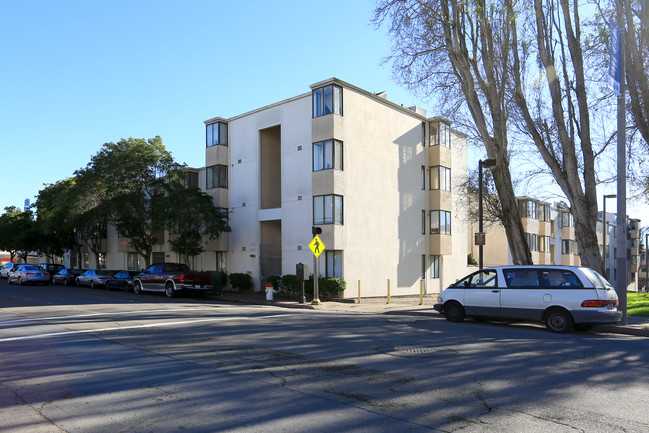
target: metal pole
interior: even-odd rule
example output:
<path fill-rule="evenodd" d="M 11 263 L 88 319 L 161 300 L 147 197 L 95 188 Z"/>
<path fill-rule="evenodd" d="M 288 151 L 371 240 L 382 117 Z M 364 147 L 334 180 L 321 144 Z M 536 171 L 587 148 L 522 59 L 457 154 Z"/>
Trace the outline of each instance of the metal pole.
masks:
<path fill-rule="evenodd" d="M 645 252 L 645 292 L 649 292 L 649 238 L 649 231 L 645 236 L 645 246 L 644 244 Z"/>
<path fill-rule="evenodd" d="M 358 302 L 360 305 L 361 301 L 361 280 L 358 280 Z"/>
<path fill-rule="evenodd" d="M 419 305 L 423 305 L 423 283 L 424 283 L 423 279 L 421 280 L 420 281 L 420 301 Z"/>
<path fill-rule="evenodd" d="M 627 237 L 626 230 L 627 226 L 626 219 L 626 129 L 625 118 L 626 114 L 625 103 L 626 86 L 625 73 L 625 44 L 626 34 L 621 0 L 617 0 L 617 25 L 620 30 L 620 91 L 618 96 L 617 115 L 617 212 L 616 245 L 617 249 L 616 260 L 617 275 L 616 282 L 616 288 L 619 300 L 619 306 L 622 313 L 621 325 L 627 325 Z"/>
<path fill-rule="evenodd" d="M 319 305 L 322 303 L 319 299 L 318 277 L 319 275 L 318 261 L 319 261 L 317 257 L 316 258 L 314 254 L 314 292 L 313 299 L 311 305 Z"/>
<path fill-rule="evenodd" d="M 606 240 L 608 233 L 608 226 L 606 216 L 606 198 L 615 198 L 618 196 L 615 194 L 611 194 L 609 195 L 604 195 L 603 198 L 603 253 L 604 273 L 606 278 L 610 280 L 610 275 L 608 275 L 607 266 Z"/>
<path fill-rule="evenodd" d="M 387 304 L 390 304 L 390 279 L 388 279 L 387 282 Z"/>
<path fill-rule="evenodd" d="M 483 192 L 482 194 L 483 184 L 483 177 L 482 160 L 479 160 L 479 229 L 479 233 L 483 233 L 483 202 L 482 198 Z M 480 242 L 479 249 L 479 269 L 483 269 L 483 246 Z"/>

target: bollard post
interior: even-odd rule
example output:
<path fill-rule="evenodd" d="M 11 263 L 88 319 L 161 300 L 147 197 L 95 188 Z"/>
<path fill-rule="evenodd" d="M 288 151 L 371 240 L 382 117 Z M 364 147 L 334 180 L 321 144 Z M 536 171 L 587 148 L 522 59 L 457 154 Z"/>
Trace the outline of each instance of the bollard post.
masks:
<path fill-rule="evenodd" d="M 362 281 L 358 280 L 358 302 L 360 305 L 361 301 L 361 282 Z"/>
<path fill-rule="evenodd" d="M 388 279 L 387 282 L 387 304 L 390 304 L 390 279 Z"/>
<path fill-rule="evenodd" d="M 423 279 L 421 280 L 420 281 L 420 301 L 419 305 L 423 305 L 423 283 L 424 283 Z"/>

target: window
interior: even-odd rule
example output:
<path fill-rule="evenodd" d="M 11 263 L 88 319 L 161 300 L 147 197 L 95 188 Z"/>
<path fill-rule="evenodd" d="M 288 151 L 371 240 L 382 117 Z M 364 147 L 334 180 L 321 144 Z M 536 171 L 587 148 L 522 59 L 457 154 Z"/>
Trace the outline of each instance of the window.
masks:
<path fill-rule="evenodd" d="M 216 269 L 220 271 L 225 271 L 227 270 L 227 266 L 226 262 L 227 252 L 225 251 L 216 251 Z"/>
<path fill-rule="evenodd" d="M 575 241 L 573 240 L 562 240 L 562 254 L 576 254 L 576 250 Z"/>
<path fill-rule="evenodd" d="M 548 236 L 539 236 L 539 250 L 540 252 L 549 253 L 550 251 L 550 237 Z"/>
<path fill-rule="evenodd" d="M 537 270 L 533 269 L 512 269 L 508 270 L 503 270 L 503 274 L 507 287 L 539 287 L 539 276 Z"/>
<path fill-rule="evenodd" d="M 335 278 L 343 278 L 343 252 L 339 250 L 325 250 L 326 260 L 326 266 L 325 273 L 326 277 Z"/>
<path fill-rule="evenodd" d="M 435 166 L 430 168 L 430 189 L 437 190 L 451 191 L 451 169 L 443 166 Z"/>
<path fill-rule="evenodd" d="M 127 255 L 127 269 L 130 270 L 134 270 L 132 271 L 138 270 L 138 271 L 142 269 L 142 267 L 140 263 L 140 256 L 138 253 L 134 252 L 128 252 Z"/>
<path fill-rule="evenodd" d="M 450 135 L 451 130 L 449 125 L 445 123 L 439 123 L 438 132 L 438 136 L 436 141 L 438 145 L 450 148 L 451 146 L 451 133 Z"/>
<path fill-rule="evenodd" d="M 215 165 L 206 168 L 206 189 L 219 188 L 228 188 L 228 169 L 227 165 Z"/>
<path fill-rule="evenodd" d="M 549 222 L 550 220 L 550 209 L 549 205 L 539 204 L 538 209 L 538 214 L 539 220 L 545 222 Z"/>
<path fill-rule="evenodd" d="M 574 220 L 572 214 L 568 212 L 562 212 L 562 227 L 574 227 Z"/>
<path fill-rule="evenodd" d="M 199 176 L 198 172 L 186 172 L 185 175 L 185 186 L 188 187 L 197 187 L 199 186 L 198 182 Z"/>
<path fill-rule="evenodd" d="M 98 254 L 98 268 L 101 269 L 106 269 L 106 253 L 101 252 L 101 253 Z"/>
<path fill-rule="evenodd" d="M 334 169 L 343 170 L 343 158 L 342 154 L 343 148 L 343 143 L 338 140 L 327 140 L 325 141 L 313 143 L 313 171 L 316 171 L 328 169 Z"/>
<path fill-rule="evenodd" d="M 451 235 L 451 212 L 447 211 L 436 210 L 430 212 L 430 220 L 431 227 L 430 234 L 442 234 Z"/>
<path fill-rule="evenodd" d="M 425 190 L 425 181 L 426 181 L 425 177 L 426 170 L 425 166 L 422 165 L 421 168 L 421 172 L 420 170 L 421 176 L 420 175 L 421 189 L 424 190 Z"/>
<path fill-rule="evenodd" d="M 437 279 L 439 279 L 440 272 L 440 263 L 441 259 L 440 256 L 436 255 L 431 255 L 430 258 L 430 278 Z"/>
<path fill-rule="evenodd" d="M 206 147 L 209 147 L 217 145 L 221 145 L 228 146 L 228 123 L 217 122 L 217 123 L 206 125 Z"/>
<path fill-rule="evenodd" d="M 529 233 L 525 233 L 527 240 L 528 245 L 530 249 L 530 251 L 539 251 L 539 236 L 536 234 Z"/>
<path fill-rule="evenodd" d="M 583 286 L 579 278 L 572 272 L 567 270 L 562 270 L 551 269 L 547 270 L 541 270 L 541 285 L 545 287 L 583 287 Z"/>
<path fill-rule="evenodd" d="M 325 195 L 321 196 L 313 196 L 313 225 L 326 224 L 343 224 L 343 197 L 339 195 Z"/>
<path fill-rule="evenodd" d="M 155 264 L 164 263 L 165 261 L 165 253 L 163 252 L 153 252 L 152 255 L 152 263 Z M 161 273 L 162 268 L 160 265 L 160 270 L 156 271 Z"/>
<path fill-rule="evenodd" d="M 421 222 L 422 226 L 422 234 L 426 234 L 426 211 L 424 210 L 422 210 L 422 218 Z"/>
<path fill-rule="evenodd" d="M 313 104 L 313 118 L 335 113 L 334 114 L 342 115 L 342 87 L 335 85 L 331 85 L 313 90 L 312 94 Z"/>

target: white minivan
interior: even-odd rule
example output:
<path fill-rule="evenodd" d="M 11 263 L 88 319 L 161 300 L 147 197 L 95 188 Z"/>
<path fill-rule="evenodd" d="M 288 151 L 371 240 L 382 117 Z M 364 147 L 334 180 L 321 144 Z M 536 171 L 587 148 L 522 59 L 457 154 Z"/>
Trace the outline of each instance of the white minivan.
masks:
<path fill-rule="evenodd" d="M 434 308 L 446 317 L 448 321 L 460 322 L 468 315 L 478 320 L 495 319 L 543 321 L 549 331 L 560 333 L 570 332 L 573 328 L 586 329 L 593 324 L 617 323 L 623 315 L 618 309 L 618 300 L 617 293 L 606 279 L 594 270 L 584 267 L 545 265 L 532 265 L 530 266 L 497 266 L 482 269 L 463 278 L 443 291 L 439 296 Z"/>

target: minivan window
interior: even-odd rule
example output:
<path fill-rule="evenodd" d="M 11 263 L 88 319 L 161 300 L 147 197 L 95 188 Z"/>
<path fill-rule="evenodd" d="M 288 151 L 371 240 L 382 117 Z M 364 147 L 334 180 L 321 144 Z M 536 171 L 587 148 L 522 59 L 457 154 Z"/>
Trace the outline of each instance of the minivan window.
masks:
<path fill-rule="evenodd" d="M 538 273 L 536 269 L 508 269 L 503 271 L 504 276 L 507 287 L 539 287 L 539 280 Z"/>
<path fill-rule="evenodd" d="M 612 289 L 612 285 L 599 273 L 589 268 L 579 268 L 584 274 L 591 282 L 595 288 L 601 288 Z"/>
<path fill-rule="evenodd" d="M 573 272 L 568 270 L 554 269 L 541 269 L 542 282 L 542 286 L 547 287 L 584 287 L 579 279 Z"/>
<path fill-rule="evenodd" d="M 497 287 L 497 274 L 495 270 L 485 270 L 473 274 L 457 282 L 455 286 L 471 288 L 469 287 Z"/>

